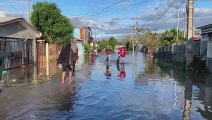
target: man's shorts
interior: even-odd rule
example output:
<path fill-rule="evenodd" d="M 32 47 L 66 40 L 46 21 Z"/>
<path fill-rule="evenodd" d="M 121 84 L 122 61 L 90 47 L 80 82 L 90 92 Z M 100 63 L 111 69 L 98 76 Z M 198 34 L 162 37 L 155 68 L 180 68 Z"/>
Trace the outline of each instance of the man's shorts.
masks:
<path fill-rule="evenodd" d="M 72 71 L 72 67 L 69 63 L 69 65 L 62 64 L 62 65 L 63 72 L 70 71 L 68 72 Z"/>
<path fill-rule="evenodd" d="M 120 57 L 120 61 L 123 63 L 125 59 L 125 57 Z"/>

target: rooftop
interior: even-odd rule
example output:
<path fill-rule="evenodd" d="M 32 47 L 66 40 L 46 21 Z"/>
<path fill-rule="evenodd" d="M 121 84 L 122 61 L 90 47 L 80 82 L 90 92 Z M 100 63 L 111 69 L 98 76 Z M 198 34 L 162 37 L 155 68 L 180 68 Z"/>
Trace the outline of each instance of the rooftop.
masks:
<path fill-rule="evenodd" d="M 203 26 L 197 27 L 197 29 L 201 29 L 210 28 L 212 27 L 212 24 L 207 24 L 209 25 L 205 25 Z"/>

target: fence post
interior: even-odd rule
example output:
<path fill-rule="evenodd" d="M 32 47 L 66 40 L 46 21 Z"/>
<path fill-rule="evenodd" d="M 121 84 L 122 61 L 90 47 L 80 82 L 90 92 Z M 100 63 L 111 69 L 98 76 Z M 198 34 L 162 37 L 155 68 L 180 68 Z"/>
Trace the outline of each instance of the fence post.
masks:
<path fill-rule="evenodd" d="M 49 43 L 47 41 L 46 46 L 46 75 L 49 76 Z"/>

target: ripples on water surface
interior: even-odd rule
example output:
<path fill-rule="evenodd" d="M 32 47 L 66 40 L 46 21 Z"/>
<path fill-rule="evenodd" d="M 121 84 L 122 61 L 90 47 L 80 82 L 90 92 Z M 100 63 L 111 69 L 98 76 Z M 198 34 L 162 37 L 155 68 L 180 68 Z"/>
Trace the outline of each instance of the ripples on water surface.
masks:
<path fill-rule="evenodd" d="M 0 94 L 0 118 L 5 119 L 36 120 L 51 119 L 55 120 L 57 119 L 62 120 L 66 119 L 81 120 L 113 120 L 121 120 L 125 119 L 134 120 L 138 119 L 140 120 L 144 119 L 171 120 L 190 119 L 195 120 L 208 119 L 212 118 L 212 80 L 211 76 L 206 76 L 196 75 L 178 71 L 173 69 L 172 70 L 160 67 L 145 59 L 144 54 L 138 54 L 135 58 L 135 64 L 133 64 L 132 57 L 130 54 L 128 57 L 125 66 L 126 74 L 126 78 L 118 78 L 119 71 L 118 71 L 115 63 L 117 56 L 113 55 L 111 58 L 112 63 L 108 66 L 111 73 L 110 79 L 106 79 L 105 73 L 107 72 L 106 66 L 104 62 L 105 58 L 104 56 L 99 56 L 96 60 L 92 62 L 93 66 L 87 66 L 78 70 L 74 79 L 75 81 L 71 84 L 67 82 L 64 86 L 59 85 L 60 81 L 59 75 L 50 82 L 35 86 L 13 87 Z"/>

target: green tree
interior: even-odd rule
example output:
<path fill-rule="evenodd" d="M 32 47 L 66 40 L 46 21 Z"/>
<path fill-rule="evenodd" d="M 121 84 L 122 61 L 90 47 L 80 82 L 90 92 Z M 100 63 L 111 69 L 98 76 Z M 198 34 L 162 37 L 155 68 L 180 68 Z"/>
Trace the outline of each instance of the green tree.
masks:
<path fill-rule="evenodd" d="M 107 48 L 109 44 L 107 40 L 103 40 L 99 42 L 99 48 L 102 50 Z"/>
<path fill-rule="evenodd" d="M 108 41 L 108 45 L 112 47 L 112 50 L 115 50 L 115 47 L 118 43 L 117 39 L 113 38 L 115 37 L 110 37 Z"/>
<path fill-rule="evenodd" d="M 61 14 L 61 10 L 59 9 L 55 3 L 41 2 L 39 2 L 33 5 L 33 10 L 32 14 L 31 19 L 32 24 L 36 27 L 38 31 L 40 31 L 43 35 L 48 41 L 48 42 L 56 44 L 65 44 L 70 41 L 71 38 L 73 38 L 73 34 L 74 28 L 69 19 Z"/>
<path fill-rule="evenodd" d="M 133 38 L 128 35 L 129 36 L 125 36 L 122 41 L 122 43 L 121 41 L 122 46 L 126 46 L 126 49 L 129 50 L 127 51 L 132 50 L 132 39 L 135 40 Z M 128 43 L 128 47 L 127 49 L 127 45 Z"/>
<path fill-rule="evenodd" d="M 162 43 L 163 43 L 163 46 L 169 45 L 175 43 L 183 42 L 185 40 L 184 35 L 185 34 L 181 31 L 178 31 L 178 41 L 177 38 L 177 30 L 175 29 L 169 29 L 171 30 L 166 30 L 165 32 L 161 34 L 160 38 Z"/>
<path fill-rule="evenodd" d="M 159 35 L 156 34 L 151 32 L 146 33 L 142 38 L 141 37 L 140 43 L 145 46 L 149 48 L 155 48 L 160 47 Z"/>
<path fill-rule="evenodd" d="M 87 44 L 84 45 L 85 51 L 87 53 L 91 52 L 92 48 L 92 46 L 91 45 L 87 43 Z"/>

